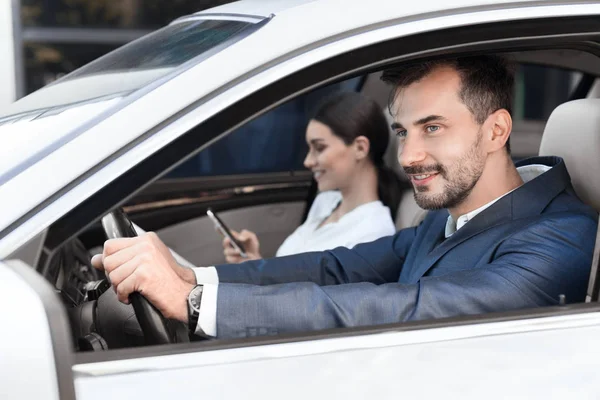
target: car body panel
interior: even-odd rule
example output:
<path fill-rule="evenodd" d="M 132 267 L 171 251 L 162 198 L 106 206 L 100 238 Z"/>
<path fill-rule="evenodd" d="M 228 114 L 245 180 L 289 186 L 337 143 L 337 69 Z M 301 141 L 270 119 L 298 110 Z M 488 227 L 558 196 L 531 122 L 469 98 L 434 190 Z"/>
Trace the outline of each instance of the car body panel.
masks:
<path fill-rule="evenodd" d="M 267 85 L 307 66 L 355 48 L 419 32 L 486 22 L 558 16 L 600 14 L 600 4 L 548 5 L 519 3 L 506 10 L 461 12 L 457 15 L 435 16 L 429 19 L 409 19 L 403 23 L 400 19 L 407 16 L 388 4 L 387 13 L 375 12 L 376 7 L 369 7 L 361 18 L 349 18 L 346 23 L 332 24 L 297 35 L 289 35 L 290 18 L 300 16 L 308 21 L 311 16 L 301 14 L 311 3 L 302 7 L 297 7 L 284 18 L 275 18 L 264 27 L 241 41 L 186 71 L 91 127 L 80 135 L 0 187 L 0 197 L 12 211 L 0 216 L 0 231 L 11 226 L 10 233 L 0 240 L 0 258 L 5 257 L 59 217 L 142 159 L 225 107 Z M 190 106 L 193 111 L 171 123 L 169 118 Z M 28 190 L 26 197 L 19 195 L 29 182 L 37 182 L 36 187 Z M 196 87 L 199 80 L 206 84 L 190 93 L 189 87 Z M 126 154 L 119 154 L 125 146 L 131 148 Z M 201 76 L 211 76 L 211 81 L 201 80 Z M 222 65 L 235 65 L 237 68 L 222 68 Z M 253 52 L 254 48 L 262 48 L 260 53 Z M 376 20 L 380 22 L 380 26 L 373 26 Z M 83 149 L 95 149 L 89 153 Z M 82 180 L 82 174 L 90 176 Z M 61 197 L 60 206 L 55 203 Z M 70 159 L 68 166 L 63 162 Z M 284 30 L 286 41 L 282 40 Z"/>
<path fill-rule="evenodd" d="M 301 399 L 312 398 L 379 399 L 452 397 L 470 399 L 493 398 L 596 398 L 598 393 L 597 383 L 600 371 L 593 367 L 600 345 L 596 339 L 600 333 L 600 313 L 585 314 L 402 332 L 391 332 L 351 337 L 230 349 L 74 365 L 77 399 L 102 400 L 102 387 L 110 387 L 124 398 L 139 396 L 145 399 L 157 399 L 166 397 L 183 398 L 194 396 L 213 398 L 272 398 Z"/>
<path fill-rule="evenodd" d="M 75 399 L 72 371 L 71 342 L 64 309 L 52 287 L 28 265 L 18 260 L 11 260 L 0 263 L 0 314 L 2 318 L 2 329 L 0 333 L 1 348 L 0 379 L 0 399 L 23 399 L 36 398 L 70 400 Z"/>
<path fill-rule="evenodd" d="M 238 1 L 214 7 L 194 14 L 195 15 L 204 15 L 208 14 L 213 15 L 224 14 L 251 15 L 260 16 L 266 18 L 273 14 L 279 14 L 292 8 L 307 4 L 317 0 L 264 0 L 254 1 Z"/>
<path fill-rule="evenodd" d="M 0 398 L 6 399 L 15 398 L 14 394 L 18 393 L 23 398 L 36 398 L 59 399 L 54 356 L 48 323 L 44 307 L 37 293 L 10 268 L 0 261 L 0 280 L 2 288 L 0 298 L 0 313 L 2 317 L 2 354 L 0 386 Z M 32 376 L 36 377 L 34 386 L 29 383 Z M 24 317 L 27 325 L 27 330 L 23 330 Z M 22 370 L 27 370 L 29 374 L 23 375 Z M 18 307 L 15 307 L 15 299 L 18 299 Z"/>
<path fill-rule="evenodd" d="M 328 18 L 328 24 L 336 24 L 343 25 L 352 24 L 358 21 L 362 21 L 361 14 L 367 13 L 366 19 L 373 15 L 380 21 L 390 16 L 396 16 L 400 17 L 434 12 L 442 14 L 456 14 L 458 10 L 512 7 L 517 4 L 540 3 L 535 0 L 494 0 L 490 1 L 480 0 L 425 1 L 417 3 L 412 3 L 408 6 L 398 7 L 397 3 L 386 0 L 374 0 L 367 4 L 358 2 L 351 3 L 353 13 L 344 13 L 344 17 L 333 20 Z M 340 10 L 347 9 L 350 2 L 342 0 L 248 0 L 229 3 L 195 13 L 194 15 L 213 14 L 243 14 L 267 17 L 272 14 L 283 16 L 287 14 L 293 14 L 293 18 L 302 22 L 304 17 L 308 15 L 318 20 L 319 16 L 341 15 Z M 564 4 L 564 0 L 543 1 L 543 4 Z"/>

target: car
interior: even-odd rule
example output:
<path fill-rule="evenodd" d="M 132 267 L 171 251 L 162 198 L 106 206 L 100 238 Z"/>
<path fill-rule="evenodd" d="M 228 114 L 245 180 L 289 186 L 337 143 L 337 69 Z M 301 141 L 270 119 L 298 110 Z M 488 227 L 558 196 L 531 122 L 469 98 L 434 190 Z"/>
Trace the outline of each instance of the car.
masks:
<path fill-rule="evenodd" d="M 186 16 L 91 63 L 0 111 L 0 190 L 0 291 L 2 398 L 102 399 L 106 397 L 154 399 L 221 398 L 430 398 L 437 396 L 468 398 L 585 398 L 598 397 L 600 313 L 597 279 L 597 249 L 586 303 L 574 304 L 563 298 L 558 306 L 433 320 L 240 339 L 190 341 L 174 327 L 167 344 L 149 332 L 147 311 L 120 304 L 89 260 L 115 228 L 132 228 L 120 212 L 123 208 L 138 227 L 156 232 L 186 264 L 209 265 L 223 261 L 221 243 L 204 211 L 214 208 L 232 229 L 248 228 L 258 232 L 268 257 L 301 221 L 316 191 L 310 173 L 302 170 L 304 125 L 316 101 L 332 91 L 351 90 L 366 93 L 386 107 L 388 91 L 378 79 L 382 70 L 393 65 L 468 54 L 505 54 L 519 64 L 521 103 L 513 133 L 514 158 L 553 153 L 564 157 L 580 198 L 599 209 L 600 192 L 595 183 L 599 132 L 600 3 L 562 0 L 511 1 L 487 0 L 423 1 L 404 5 L 396 1 L 281 0 L 237 2 Z M 417 224 L 424 214 L 414 203 L 408 186 L 396 218 L 398 228 Z M 536 78 L 547 73 L 561 81 L 561 96 L 524 81 L 524 75 Z M 550 136 L 573 134 L 574 139 L 558 145 Z M 525 102 L 539 111 L 529 120 L 523 109 Z M 392 149 L 389 165 L 398 168 Z"/>

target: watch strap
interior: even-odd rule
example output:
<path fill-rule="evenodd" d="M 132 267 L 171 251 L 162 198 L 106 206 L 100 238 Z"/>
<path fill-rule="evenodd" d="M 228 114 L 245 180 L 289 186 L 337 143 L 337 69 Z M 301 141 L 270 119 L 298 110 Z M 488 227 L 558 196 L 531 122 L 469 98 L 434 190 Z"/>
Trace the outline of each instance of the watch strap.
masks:
<path fill-rule="evenodd" d="M 197 332 L 198 328 L 199 312 L 203 290 L 202 291 L 203 285 L 196 285 L 190 292 L 188 299 L 188 323 L 189 333 L 193 335 Z M 193 307 L 195 303 L 198 307 Z"/>

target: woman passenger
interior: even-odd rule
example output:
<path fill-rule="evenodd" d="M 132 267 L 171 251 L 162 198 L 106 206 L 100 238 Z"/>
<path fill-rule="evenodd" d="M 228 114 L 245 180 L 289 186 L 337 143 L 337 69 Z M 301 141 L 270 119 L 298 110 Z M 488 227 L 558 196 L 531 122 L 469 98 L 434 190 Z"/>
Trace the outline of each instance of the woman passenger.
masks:
<path fill-rule="evenodd" d="M 390 139 L 388 124 L 380 105 L 358 93 L 338 93 L 324 102 L 307 126 L 306 135 L 309 151 L 304 161 L 305 167 L 311 170 L 318 185 L 319 193 L 314 200 L 305 222 L 288 237 L 278 249 L 276 257 L 305 252 L 326 250 L 341 246 L 350 248 L 359 243 L 372 241 L 396 233 L 392 215 L 397 211 L 401 193 L 401 184 L 395 173 L 384 164 L 383 158 Z M 228 263 L 234 263 L 261 258 L 259 240 L 255 233 L 247 230 L 232 233 L 243 245 L 248 257 L 243 259 L 226 237 L 223 242 L 225 256 Z"/>

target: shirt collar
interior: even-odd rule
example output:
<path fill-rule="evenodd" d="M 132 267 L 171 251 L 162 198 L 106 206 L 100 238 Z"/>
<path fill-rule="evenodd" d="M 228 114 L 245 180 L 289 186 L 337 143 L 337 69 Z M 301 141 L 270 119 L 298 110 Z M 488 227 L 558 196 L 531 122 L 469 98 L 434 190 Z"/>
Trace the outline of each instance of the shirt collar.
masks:
<path fill-rule="evenodd" d="M 445 232 L 445 237 L 448 238 L 477 215 L 511 192 L 516 189 L 510 191 L 486 204 L 466 214 L 459 216 L 455 222 L 451 215 L 449 215 L 446 223 Z M 551 167 L 541 164 L 532 164 L 516 168 L 524 183 L 524 184 L 551 169 Z"/>

